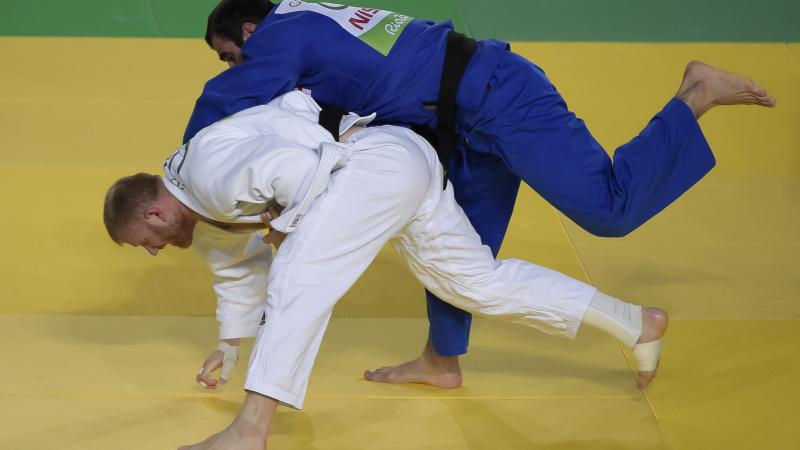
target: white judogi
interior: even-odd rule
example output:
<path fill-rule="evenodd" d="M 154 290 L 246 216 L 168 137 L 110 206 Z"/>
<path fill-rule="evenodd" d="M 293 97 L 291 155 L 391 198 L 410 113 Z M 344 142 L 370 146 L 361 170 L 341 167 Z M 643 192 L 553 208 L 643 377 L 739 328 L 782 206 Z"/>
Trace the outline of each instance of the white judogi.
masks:
<path fill-rule="evenodd" d="M 286 208 L 273 227 L 289 233 L 272 263 L 268 276 L 266 307 L 255 298 L 238 304 L 238 310 L 230 315 L 241 331 L 253 331 L 264 309 L 266 315 L 251 356 L 245 387 L 297 408 L 302 407 L 310 372 L 334 305 L 365 270 L 386 242 L 391 241 L 417 278 L 434 294 L 458 307 L 477 314 L 500 317 L 558 335 L 574 337 L 596 288 L 550 270 L 517 259 L 495 261 L 454 199 L 451 186 L 442 191 L 442 171 L 433 148 L 420 137 L 403 128 L 388 126 L 369 128 L 353 134 L 347 143 L 334 143 L 332 136 L 316 123 L 320 108 L 307 95 L 294 91 L 266 105 L 243 111 L 202 131 L 165 163 L 165 186 L 186 205 L 207 218 L 221 222 L 256 222 L 272 198 Z M 238 272 L 237 282 L 247 283 L 250 275 Z M 252 279 L 263 283 L 263 266 Z M 244 251 L 241 260 L 255 267 Z M 359 120 L 351 116 L 344 123 Z"/>

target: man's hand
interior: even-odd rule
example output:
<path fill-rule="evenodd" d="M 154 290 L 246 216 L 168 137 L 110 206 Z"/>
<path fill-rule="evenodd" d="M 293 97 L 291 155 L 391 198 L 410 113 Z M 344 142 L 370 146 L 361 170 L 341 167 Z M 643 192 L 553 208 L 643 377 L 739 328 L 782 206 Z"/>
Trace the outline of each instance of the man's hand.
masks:
<path fill-rule="evenodd" d="M 278 218 L 283 208 L 276 203 L 270 202 L 267 206 L 267 210 L 260 215 L 262 222 L 267 226 L 268 234 L 261 240 L 266 244 L 271 244 L 278 250 L 287 234 L 273 229 L 271 225 L 271 221 Z"/>
<path fill-rule="evenodd" d="M 211 390 L 216 389 L 218 385 L 227 383 L 234 368 L 238 362 L 239 354 L 239 339 L 229 339 L 221 341 L 219 345 L 208 357 L 204 362 L 200 371 L 196 377 L 196 381 L 201 384 L 204 388 Z M 219 380 L 211 378 L 211 373 L 215 371 L 221 368 Z"/>

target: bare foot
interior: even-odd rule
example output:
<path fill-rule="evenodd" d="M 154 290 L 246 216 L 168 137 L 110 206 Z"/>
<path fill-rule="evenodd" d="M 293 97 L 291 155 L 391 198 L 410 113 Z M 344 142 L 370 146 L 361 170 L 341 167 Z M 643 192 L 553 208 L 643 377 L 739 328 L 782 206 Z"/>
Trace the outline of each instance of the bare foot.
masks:
<path fill-rule="evenodd" d="M 655 341 L 663 336 L 667 329 L 669 321 L 669 317 L 667 312 L 658 308 L 646 307 L 642 307 L 642 334 L 636 344 L 643 344 Z M 658 367 L 657 363 L 655 369 L 648 371 L 639 371 L 638 389 L 645 390 L 655 377 Z"/>
<path fill-rule="evenodd" d="M 278 404 L 277 400 L 257 393 L 248 391 L 246 398 L 239 413 L 233 422 L 224 430 L 199 443 L 193 445 L 181 447 L 177 450 L 265 450 L 270 423 Z"/>
<path fill-rule="evenodd" d="M 777 104 L 775 98 L 769 95 L 766 90 L 748 78 L 722 70 L 698 61 L 692 61 L 687 65 L 681 85 L 675 96 L 688 104 L 697 119 L 713 107 L 721 105 L 732 105 L 747 104 L 773 107 Z"/>
<path fill-rule="evenodd" d="M 178 450 L 264 450 L 266 446 L 266 439 L 254 434 L 245 432 L 238 431 L 233 423 L 231 426 L 199 443 L 192 445 L 180 447 Z"/>
<path fill-rule="evenodd" d="M 421 356 L 415 359 L 396 366 L 383 367 L 373 371 L 366 370 L 363 375 L 366 380 L 380 382 L 399 384 L 410 383 L 427 384 L 436 387 L 448 389 L 461 387 L 462 377 L 457 356 L 443 356 L 436 353 L 433 349 L 432 345 L 428 342 Z"/>

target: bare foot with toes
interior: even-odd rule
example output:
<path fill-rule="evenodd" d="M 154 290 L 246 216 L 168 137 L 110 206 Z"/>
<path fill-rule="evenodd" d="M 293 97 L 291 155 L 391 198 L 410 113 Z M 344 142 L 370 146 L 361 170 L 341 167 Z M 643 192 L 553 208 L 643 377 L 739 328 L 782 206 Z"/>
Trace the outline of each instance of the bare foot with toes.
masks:
<path fill-rule="evenodd" d="M 769 95 L 766 90 L 753 81 L 745 77 L 719 69 L 710 65 L 697 61 L 692 61 L 687 65 L 681 85 L 676 96 L 687 104 L 698 119 L 711 108 L 722 105 L 758 105 L 768 107 L 773 107 L 777 104 L 775 98 Z"/>
<path fill-rule="evenodd" d="M 363 375 L 366 380 L 371 381 L 397 384 L 412 383 L 426 384 L 436 387 L 448 389 L 460 387 L 462 383 L 462 377 L 457 356 L 446 356 L 438 355 L 433 349 L 429 342 L 420 357 L 402 364 L 395 366 L 382 367 L 374 371 L 366 370 Z"/>

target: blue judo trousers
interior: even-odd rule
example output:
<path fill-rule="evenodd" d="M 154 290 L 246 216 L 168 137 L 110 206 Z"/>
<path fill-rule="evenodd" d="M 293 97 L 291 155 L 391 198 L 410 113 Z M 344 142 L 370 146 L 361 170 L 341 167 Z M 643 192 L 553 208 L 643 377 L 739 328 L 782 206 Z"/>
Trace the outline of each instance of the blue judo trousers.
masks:
<path fill-rule="evenodd" d="M 673 98 L 631 141 L 615 150 L 613 161 L 574 114 L 540 68 L 509 50 L 508 44 L 495 40 L 482 40 L 468 64 L 457 93 L 456 130 L 460 140 L 450 160 L 449 175 L 457 199 L 483 241 L 496 256 L 507 229 L 521 180 L 528 184 L 547 201 L 581 227 L 597 236 L 622 236 L 640 226 L 688 190 L 715 165 L 714 157 L 689 107 L 681 101 Z M 245 63 L 224 72 L 208 82 L 199 97 L 184 137 L 185 142 L 207 125 L 246 108 L 265 103 L 297 87 L 310 92 L 317 101 L 361 114 L 376 112 L 379 123 L 436 126 L 436 115 L 430 106 L 435 105 L 443 65 L 446 37 L 453 24 L 426 21 L 379 9 L 285 0 L 268 14 L 242 48 Z M 466 353 L 472 316 L 427 293 L 430 341 L 438 354 L 452 356 Z"/>
<path fill-rule="evenodd" d="M 521 179 L 551 204 L 584 229 L 598 236 L 615 237 L 626 235 L 648 220 L 681 195 L 706 174 L 715 164 L 714 157 L 689 107 L 681 100 L 673 99 L 628 143 L 616 149 L 612 160 L 591 134 L 583 122 L 573 114 L 540 68 L 518 55 L 507 52 L 489 82 L 489 91 L 477 110 L 460 109 L 457 120 L 459 145 L 451 161 L 449 170 L 456 197 L 485 244 L 497 255 L 507 229 Z M 427 293 L 430 324 L 430 339 L 438 353 L 451 356 L 466 353 L 472 316 Z"/>

